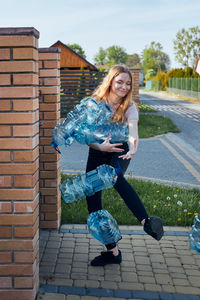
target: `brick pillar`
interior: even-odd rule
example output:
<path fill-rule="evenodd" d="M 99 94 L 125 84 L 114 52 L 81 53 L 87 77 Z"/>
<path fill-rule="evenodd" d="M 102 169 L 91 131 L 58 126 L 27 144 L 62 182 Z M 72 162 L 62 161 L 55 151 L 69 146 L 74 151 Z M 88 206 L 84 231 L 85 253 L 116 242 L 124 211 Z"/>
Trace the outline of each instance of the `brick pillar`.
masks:
<path fill-rule="evenodd" d="M 60 121 L 60 48 L 41 48 L 39 51 L 40 84 L 40 161 L 40 182 L 41 200 L 40 227 L 45 228 L 58 229 L 60 225 L 61 211 L 61 200 L 59 187 L 60 181 L 60 155 L 50 146 L 52 139 L 52 130 Z"/>
<path fill-rule="evenodd" d="M 34 300 L 39 284 L 39 267 L 38 262 L 39 240 L 38 220 L 39 218 L 39 175 L 39 111 L 38 88 L 38 44 L 39 32 L 33 28 L 0 28 L 0 300 Z"/>
<path fill-rule="evenodd" d="M 139 73 L 140 69 L 134 69 L 130 68 L 131 74 L 132 72 L 133 80 L 133 99 L 138 106 L 139 104 Z"/>

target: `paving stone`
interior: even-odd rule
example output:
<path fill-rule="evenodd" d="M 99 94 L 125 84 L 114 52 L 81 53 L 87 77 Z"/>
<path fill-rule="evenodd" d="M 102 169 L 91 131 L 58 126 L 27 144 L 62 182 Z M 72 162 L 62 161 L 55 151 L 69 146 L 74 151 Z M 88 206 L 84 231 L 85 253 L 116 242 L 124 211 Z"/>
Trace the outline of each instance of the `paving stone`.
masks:
<path fill-rule="evenodd" d="M 132 267 L 130 266 L 135 267 L 135 262 L 133 261 L 126 261 L 122 260 L 121 266 L 126 267 L 126 266 L 130 267 Z"/>
<path fill-rule="evenodd" d="M 55 266 L 53 265 L 48 265 L 50 264 L 44 266 L 40 266 L 40 272 L 41 274 L 48 273 L 53 273 L 54 271 Z"/>
<path fill-rule="evenodd" d="M 98 300 L 99 298 L 100 297 L 88 296 L 83 296 L 82 295 L 81 300 Z"/>
<path fill-rule="evenodd" d="M 88 274 L 104 275 L 104 267 L 97 267 L 99 268 L 90 265 L 89 267 L 88 265 Z"/>
<path fill-rule="evenodd" d="M 58 248 L 46 248 L 44 253 L 46 254 L 44 255 L 52 254 L 56 254 L 57 256 L 57 252 L 58 253 L 60 249 Z"/>
<path fill-rule="evenodd" d="M 48 242 L 46 246 L 47 250 L 48 248 L 52 248 L 56 249 L 60 248 L 61 243 L 56 241 L 50 241 L 52 242 Z"/>
<path fill-rule="evenodd" d="M 172 267 L 178 266 L 176 267 L 181 267 L 182 265 L 179 259 L 175 258 L 166 258 L 166 264 L 169 266 L 174 266 Z"/>
<path fill-rule="evenodd" d="M 67 295 L 65 300 L 81 300 L 81 297 L 77 295 Z"/>
<path fill-rule="evenodd" d="M 191 256 L 187 255 L 189 256 L 185 256 L 181 255 L 180 259 L 183 265 L 185 265 L 190 264 L 188 265 L 192 264 L 196 265 L 195 259 Z"/>
<path fill-rule="evenodd" d="M 71 273 L 70 276 L 71 279 L 87 279 L 87 274 L 79 273 Z"/>
<path fill-rule="evenodd" d="M 73 281 L 72 279 L 60 278 L 55 278 L 52 280 L 48 280 L 48 285 L 52 285 L 63 286 L 71 286 L 73 285 Z"/>
<path fill-rule="evenodd" d="M 143 265 L 137 264 L 136 267 L 137 270 L 141 270 L 152 271 L 152 267 L 149 265 Z"/>
<path fill-rule="evenodd" d="M 74 254 L 73 259 L 75 261 L 88 262 L 88 254 Z"/>
<path fill-rule="evenodd" d="M 50 261 L 50 262 L 58 260 L 57 259 L 57 254 L 56 253 L 54 254 L 50 253 L 52 254 L 44 254 L 42 258 L 42 261 Z"/>
<path fill-rule="evenodd" d="M 180 286 L 176 285 L 175 287 L 176 293 L 190 294 L 193 295 L 200 295 L 200 289 L 192 286 Z"/>
<path fill-rule="evenodd" d="M 172 285 L 170 285 L 166 284 L 168 285 L 162 284 L 161 283 L 161 287 L 163 291 L 164 292 L 171 293 L 175 293 L 175 287 Z M 163 299 L 162 297 L 161 299 Z"/>
<path fill-rule="evenodd" d="M 151 277 L 152 276 L 153 278 L 154 274 L 154 273 L 150 271 L 137 271 L 137 275 L 142 276 L 147 276 Z"/>
<path fill-rule="evenodd" d="M 136 256 L 135 259 L 136 264 L 149 265 L 150 265 L 150 259 L 148 257 Z"/>
<path fill-rule="evenodd" d="M 176 287 L 176 285 L 179 286 L 190 286 L 190 284 L 188 280 L 187 279 L 177 278 L 173 278 L 173 282 Z"/>
<path fill-rule="evenodd" d="M 195 276 L 199 276 L 200 278 L 200 270 L 199 270 L 185 269 L 185 273 L 188 275 Z"/>
<path fill-rule="evenodd" d="M 88 280 L 95 280 L 100 281 L 104 281 L 105 277 L 104 279 L 104 276 L 100 275 L 89 274 L 88 276 Z"/>
<path fill-rule="evenodd" d="M 153 271 L 155 274 L 169 274 L 168 269 L 160 269 L 154 268 Z"/>
<path fill-rule="evenodd" d="M 134 266 L 135 267 L 131 266 L 132 267 L 125 266 L 121 266 L 120 270 L 122 271 L 120 272 L 135 272 L 136 274 L 136 267 Z"/>
<path fill-rule="evenodd" d="M 162 255 L 157 254 L 155 255 L 156 254 L 151 254 L 150 257 L 151 262 L 154 262 L 165 263 L 165 260 Z"/>
<path fill-rule="evenodd" d="M 43 293 L 39 293 L 37 297 L 37 300 L 65 300 L 65 295 L 63 294 L 47 293 L 41 294 Z"/>
<path fill-rule="evenodd" d="M 74 260 L 72 266 L 76 268 L 77 267 L 84 268 L 88 268 L 88 263 L 86 262 L 74 262 Z"/>
<path fill-rule="evenodd" d="M 105 277 L 105 281 L 109 280 L 107 281 L 113 281 L 120 282 L 121 280 L 121 276 L 120 275 L 112 274 L 105 274 L 104 279 Z"/>
<path fill-rule="evenodd" d="M 71 265 L 67 264 L 56 264 L 55 273 L 70 273 L 71 269 Z"/>
<path fill-rule="evenodd" d="M 150 291 L 155 291 L 160 292 L 162 290 L 161 285 L 149 283 L 144 283 L 145 290 Z"/>
<path fill-rule="evenodd" d="M 134 282 L 119 282 L 118 285 L 119 289 L 135 290 L 144 290 L 144 285 L 142 283 Z"/>
<path fill-rule="evenodd" d="M 151 283 L 155 284 L 156 282 L 154 277 L 148 276 L 138 276 L 139 282 L 142 283 Z"/>
<path fill-rule="evenodd" d="M 84 253 L 82 254 L 87 253 L 89 252 L 89 251 L 88 247 L 76 247 L 74 251 L 75 254 L 80 253 Z"/>
<path fill-rule="evenodd" d="M 188 276 L 188 279 L 192 286 L 197 287 L 199 287 L 200 289 L 200 277 L 198 276 Z"/>
<path fill-rule="evenodd" d="M 170 266 L 168 269 L 170 273 L 185 273 L 185 272 L 184 268 L 180 267 L 176 267 Z"/>
<path fill-rule="evenodd" d="M 108 289 L 117 289 L 118 287 L 117 288 L 117 283 L 112 281 L 101 281 L 100 284 L 101 288 Z"/>
<path fill-rule="evenodd" d="M 82 268 L 74 267 L 76 268 L 72 267 L 71 272 L 76 273 L 85 273 L 83 274 L 87 273 L 87 269 L 86 268 Z"/>
<path fill-rule="evenodd" d="M 121 273 L 121 275 L 122 281 L 133 282 L 138 282 L 138 277 L 136 273 L 130 272 L 125 272 Z"/>
<path fill-rule="evenodd" d="M 167 267 L 168 267 L 166 263 L 158 262 L 152 262 L 152 268 L 155 269 L 167 269 Z"/>
<path fill-rule="evenodd" d="M 171 278 L 178 278 L 187 279 L 187 278 L 186 274 L 180 273 L 172 273 L 170 274 Z"/>
<path fill-rule="evenodd" d="M 155 277 L 157 284 L 170 284 L 168 285 L 172 284 L 171 285 L 173 284 L 172 280 L 169 275 L 163 274 L 155 274 Z"/>

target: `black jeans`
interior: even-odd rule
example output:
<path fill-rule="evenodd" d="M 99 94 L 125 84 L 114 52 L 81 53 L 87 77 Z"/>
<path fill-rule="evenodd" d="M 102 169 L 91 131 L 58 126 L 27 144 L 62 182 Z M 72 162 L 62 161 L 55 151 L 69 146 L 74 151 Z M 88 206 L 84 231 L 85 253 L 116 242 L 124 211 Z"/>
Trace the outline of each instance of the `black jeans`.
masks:
<path fill-rule="evenodd" d="M 144 219 L 149 217 L 138 195 L 130 184 L 126 180 L 123 176 L 128 167 L 130 160 L 124 160 L 117 157 L 126 153 L 129 149 L 127 143 L 124 143 L 122 147 L 125 151 L 121 153 L 113 152 L 104 152 L 89 148 L 89 152 L 87 164 L 86 171 L 87 172 L 91 171 L 97 168 L 99 165 L 106 164 L 116 167 L 117 160 L 121 167 L 123 175 L 118 176 L 117 181 L 114 186 L 114 187 L 126 204 L 131 211 L 136 217 L 140 222 Z M 88 209 L 89 213 L 91 213 L 102 209 L 101 192 L 100 191 L 91 196 L 86 197 Z M 113 248 L 114 244 L 105 246 L 109 249 Z"/>

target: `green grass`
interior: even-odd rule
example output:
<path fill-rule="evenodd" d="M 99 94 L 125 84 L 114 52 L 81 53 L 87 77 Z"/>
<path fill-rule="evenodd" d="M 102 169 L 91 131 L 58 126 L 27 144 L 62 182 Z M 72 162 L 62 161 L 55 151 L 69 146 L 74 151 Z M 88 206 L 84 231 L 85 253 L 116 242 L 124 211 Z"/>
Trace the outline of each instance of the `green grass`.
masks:
<path fill-rule="evenodd" d="M 158 111 L 145 104 L 141 104 L 143 103 L 139 104 L 139 111 L 142 112 L 156 112 Z"/>
<path fill-rule="evenodd" d="M 128 179 L 129 182 L 134 188 L 140 197 L 147 211 L 150 216 L 156 215 L 162 218 L 164 225 L 173 226 L 191 226 L 193 223 L 194 217 L 198 212 L 199 207 L 200 191 L 195 189 L 188 189 L 160 184 L 132 179 Z M 117 220 L 118 224 L 129 225 L 138 225 L 139 223 L 128 208 L 115 190 L 112 188 L 103 191 L 102 197 L 103 201 L 103 208 L 109 211 L 113 216 Z M 84 199 L 67 205 L 63 200 L 62 203 L 62 223 L 66 223 L 85 224 L 88 214 L 86 200 Z M 66 176 L 62 176 L 62 180 L 67 177 Z"/>
<path fill-rule="evenodd" d="M 140 114 L 139 123 L 139 137 L 142 138 L 147 138 L 152 137 L 158 135 L 164 134 L 170 132 L 180 132 L 180 131 L 174 123 L 169 118 L 162 116 L 158 115 L 144 114 Z"/>

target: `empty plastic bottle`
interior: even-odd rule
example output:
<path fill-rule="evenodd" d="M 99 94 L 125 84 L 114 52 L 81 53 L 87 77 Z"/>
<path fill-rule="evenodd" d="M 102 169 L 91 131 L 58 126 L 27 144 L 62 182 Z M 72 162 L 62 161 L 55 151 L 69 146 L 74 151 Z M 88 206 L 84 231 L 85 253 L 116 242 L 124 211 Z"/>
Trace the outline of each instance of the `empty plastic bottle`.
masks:
<path fill-rule="evenodd" d="M 70 203 L 94 194 L 98 191 L 112 187 L 116 182 L 117 178 L 117 175 L 121 174 L 121 170 L 120 167 L 116 168 L 113 167 L 109 165 L 101 165 L 94 170 L 87 173 L 76 176 L 71 179 L 68 179 L 63 182 L 60 186 L 61 193 L 63 198 L 66 203 Z"/>
<path fill-rule="evenodd" d="M 89 231 L 93 236 L 95 238 L 105 245 L 115 243 L 113 242 L 117 243 L 122 237 L 116 221 L 112 216 L 107 210 L 98 210 L 98 211 L 90 213 L 87 219 L 87 223 L 88 225 Z"/>
<path fill-rule="evenodd" d="M 192 227 L 192 229 L 189 235 L 190 248 L 193 250 L 196 250 L 197 253 L 200 253 L 200 210 L 199 213 L 196 217 L 195 215 L 194 224 Z"/>
<path fill-rule="evenodd" d="M 103 142 L 108 136 L 111 132 L 111 143 L 122 142 L 127 141 L 128 137 L 128 127 L 120 122 L 116 123 L 110 123 L 109 121 L 112 116 L 112 112 L 110 107 L 103 101 L 96 102 L 94 99 L 89 97 L 90 98 L 83 99 L 80 104 L 75 107 L 73 111 L 69 112 L 65 120 L 54 128 L 52 134 L 52 146 L 56 149 L 58 145 L 61 146 L 61 145 L 70 146 L 74 140 L 75 140 L 82 144 L 99 143 Z"/>

